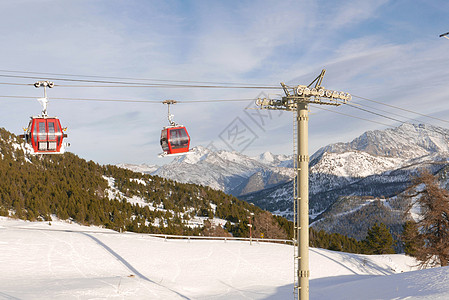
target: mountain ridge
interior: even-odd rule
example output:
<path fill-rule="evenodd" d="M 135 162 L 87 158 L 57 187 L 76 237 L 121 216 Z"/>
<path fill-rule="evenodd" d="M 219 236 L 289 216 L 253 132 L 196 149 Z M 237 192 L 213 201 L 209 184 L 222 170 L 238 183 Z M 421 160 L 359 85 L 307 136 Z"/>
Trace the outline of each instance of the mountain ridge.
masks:
<path fill-rule="evenodd" d="M 314 153 L 310 158 L 309 197 L 310 216 L 315 220 L 332 215 L 329 211 L 334 203 L 346 197 L 371 197 L 383 203 L 391 203 L 382 199 L 391 198 L 405 190 L 410 184 L 410 177 L 423 168 L 428 168 L 434 174 L 444 169 L 448 163 L 449 151 L 449 129 L 429 125 L 405 123 L 397 127 L 380 130 L 368 131 L 348 142 L 341 142 L 324 146 Z M 188 182 L 190 174 L 195 174 L 206 185 L 211 184 L 205 179 L 212 174 L 213 188 L 220 189 L 230 192 L 245 200 L 271 212 L 292 219 L 293 215 L 293 205 L 292 201 L 293 187 L 291 180 L 294 175 L 291 156 L 283 155 L 277 156 L 268 152 L 249 158 L 237 153 L 222 151 L 214 152 L 200 148 L 203 154 L 200 158 L 193 159 L 185 158 L 171 164 L 170 172 L 160 172 L 160 176 Z M 377 210 L 387 213 L 388 208 L 379 210 L 381 206 L 368 203 L 362 210 L 371 212 Z M 278 176 L 287 174 L 289 176 L 270 181 L 270 176 Z M 351 218 L 350 214 L 338 216 L 342 218 Z M 183 160 L 190 161 L 190 165 L 182 164 Z M 164 166 L 159 170 L 165 170 Z"/>
<path fill-rule="evenodd" d="M 399 223 L 404 222 L 406 207 L 405 203 L 398 204 L 395 197 L 411 185 L 411 177 L 417 175 L 420 169 L 427 168 L 434 174 L 444 173 L 448 166 L 449 148 L 448 142 L 449 130 L 433 126 L 416 124 L 404 124 L 398 127 L 387 129 L 383 131 L 373 131 L 364 133 L 350 142 L 332 144 L 321 148 L 313 155 L 310 164 L 309 193 L 309 203 L 311 219 L 311 226 L 318 230 L 322 229 L 329 232 L 336 232 L 360 239 L 364 237 L 366 230 L 376 222 L 383 222 L 390 226 L 391 232 L 399 233 L 402 228 Z M 255 204 L 291 219 L 293 215 L 291 209 L 293 205 L 291 198 L 294 185 L 290 182 L 270 189 L 242 196 L 241 199 Z M 349 213 L 343 214 L 332 207 L 339 201 L 347 202 Z M 448 187 L 447 182 L 442 181 L 442 184 Z M 402 213 L 398 214 L 399 209 Z"/>
<path fill-rule="evenodd" d="M 151 174 L 185 183 L 193 183 L 203 185 L 235 195 L 239 195 L 252 192 L 276 185 L 289 180 L 295 175 L 290 168 L 284 167 L 291 158 L 284 155 L 274 155 L 268 152 L 264 153 L 259 157 L 252 158 L 234 151 L 230 152 L 225 150 L 213 151 L 201 146 L 197 146 L 192 149 L 190 154 L 176 158 L 171 162 L 157 169 Z"/>
<path fill-rule="evenodd" d="M 350 142 L 341 142 L 328 145 L 321 148 L 314 153 L 311 157 L 311 161 L 315 161 L 322 154 L 326 152 L 339 153 L 351 150 L 356 150 L 368 153 L 375 156 L 396 157 L 400 157 L 410 159 L 419 157 L 434 153 L 449 153 L 449 147 L 446 141 L 449 134 L 449 130 L 439 127 L 423 124 L 415 124 L 405 123 L 397 127 L 380 130 L 368 131 L 357 137 Z"/>

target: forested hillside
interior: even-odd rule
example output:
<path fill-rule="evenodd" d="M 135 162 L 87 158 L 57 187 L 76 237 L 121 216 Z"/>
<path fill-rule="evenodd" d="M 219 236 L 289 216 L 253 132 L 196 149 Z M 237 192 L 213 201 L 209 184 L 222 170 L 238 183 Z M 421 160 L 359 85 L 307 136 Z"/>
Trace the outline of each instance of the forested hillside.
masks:
<path fill-rule="evenodd" d="M 182 184 L 155 176 L 146 175 L 109 165 L 101 166 L 91 161 L 88 162 L 71 153 L 61 155 L 25 156 L 19 141 L 16 136 L 0 128 L 0 214 L 13 216 L 21 219 L 50 221 L 53 216 L 65 220 L 70 220 L 84 224 L 100 225 L 117 230 L 126 230 L 138 232 L 177 234 L 195 234 L 249 236 L 249 215 L 253 213 L 254 236 L 259 236 L 263 233 L 265 238 L 288 238 L 288 224 L 255 206 L 239 200 L 222 192 L 191 184 Z M 224 226 L 214 226 L 214 219 L 223 219 Z"/>
<path fill-rule="evenodd" d="M 87 225 L 97 225 L 113 229 L 147 233 L 219 236 L 249 237 L 249 217 L 251 217 L 253 237 L 292 239 L 293 224 L 280 216 L 276 216 L 253 205 L 217 190 L 192 184 L 183 184 L 156 176 L 138 173 L 111 165 L 102 166 L 92 161 L 86 161 L 71 153 L 60 155 L 29 156 L 24 154 L 21 142 L 17 137 L 0 127 L 0 215 L 32 220 L 51 221 L 54 217 Z M 360 252 L 360 243 L 340 235 L 311 231 L 311 245 L 326 248 L 351 252 Z"/>

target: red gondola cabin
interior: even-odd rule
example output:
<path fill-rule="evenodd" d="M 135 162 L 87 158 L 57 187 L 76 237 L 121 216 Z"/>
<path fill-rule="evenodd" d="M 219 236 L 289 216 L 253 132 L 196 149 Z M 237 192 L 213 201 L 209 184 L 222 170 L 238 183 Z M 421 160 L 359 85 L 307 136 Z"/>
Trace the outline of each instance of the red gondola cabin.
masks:
<path fill-rule="evenodd" d="M 190 137 L 185 127 L 183 126 L 169 126 L 164 128 L 161 132 L 161 136 L 160 141 L 164 153 L 168 155 L 173 154 L 179 154 L 184 153 L 189 151 Z"/>
<path fill-rule="evenodd" d="M 68 136 L 63 133 L 63 129 L 58 118 L 52 117 L 31 117 L 27 130 L 24 136 L 25 140 L 32 148 L 31 154 L 60 154 L 64 152 L 63 142 L 63 138 Z"/>

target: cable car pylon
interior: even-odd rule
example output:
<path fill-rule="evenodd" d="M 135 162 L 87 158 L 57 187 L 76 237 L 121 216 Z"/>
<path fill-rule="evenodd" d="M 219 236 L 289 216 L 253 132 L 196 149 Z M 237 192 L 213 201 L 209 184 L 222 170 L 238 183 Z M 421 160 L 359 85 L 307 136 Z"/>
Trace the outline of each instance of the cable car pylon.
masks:
<path fill-rule="evenodd" d="M 173 120 L 174 115 L 170 113 L 170 105 L 176 104 L 178 102 L 175 100 L 165 100 L 161 103 L 167 104 L 168 108 L 168 116 L 169 126 L 164 127 L 161 131 L 160 143 L 163 151 L 164 152 L 158 155 L 160 157 L 174 156 L 190 154 L 191 153 L 189 149 L 190 143 L 190 137 L 185 126 L 176 123 Z"/>
<path fill-rule="evenodd" d="M 278 100 L 268 99 L 257 99 L 256 104 L 261 109 L 281 110 L 290 111 L 295 113 L 294 130 L 294 157 L 293 157 L 296 176 L 294 180 L 294 191 L 293 195 L 294 207 L 294 230 L 296 231 L 294 235 L 294 267 L 295 271 L 294 292 L 295 299 L 300 300 L 309 300 L 309 279 L 310 275 L 309 264 L 309 166 L 308 143 L 308 115 L 309 105 L 313 104 L 339 106 L 346 103 L 351 100 L 352 96 L 348 93 L 326 89 L 321 86 L 324 75 L 326 70 L 323 69 L 320 74 L 308 85 L 299 85 L 291 87 L 281 83 L 285 96 Z"/>
<path fill-rule="evenodd" d="M 44 87 L 44 97 L 36 99 L 42 104 L 42 112 L 40 116 L 32 116 L 27 128 L 24 128 L 24 134 L 18 136 L 24 139 L 25 147 L 26 151 L 31 155 L 46 154 L 63 154 L 65 151 L 65 147 L 70 145 L 63 143 L 63 139 L 68 136 L 64 132 L 67 128 L 62 128 L 59 118 L 55 117 L 49 117 L 47 112 L 48 104 L 48 100 L 46 88 L 53 88 L 55 83 L 48 81 L 39 81 L 34 84 L 35 88 Z"/>

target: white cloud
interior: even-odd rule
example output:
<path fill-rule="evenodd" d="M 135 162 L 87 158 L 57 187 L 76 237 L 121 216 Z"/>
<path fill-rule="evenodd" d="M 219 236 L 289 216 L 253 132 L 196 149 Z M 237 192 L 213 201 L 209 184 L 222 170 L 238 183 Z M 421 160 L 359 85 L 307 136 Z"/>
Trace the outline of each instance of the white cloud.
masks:
<path fill-rule="evenodd" d="M 343 27 L 352 26 L 357 26 L 358 23 L 378 17 L 380 14 L 379 10 L 383 6 L 390 2 L 389 0 L 378 0 L 374 1 L 345 1 L 334 11 L 325 10 L 327 14 L 331 14 L 330 18 L 324 18 L 329 21 L 328 24 L 332 29 L 339 29 Z M 333 12 L 335 15 L 331 16 Z"/>
<path fill-rule="evenodd" d="M 449 30 L 436 25 L 439 18 L 429 16 L 440 13 L 437 7 L 418 1 L 411 4 L 383 1 L 249 1 L 229 2 L 207 1 L 54 1 L 30 1 L 5 1 L 1 4 L 0 23 L 2 69 L 75 74 L 182 80 L 278 84 L 282 81 L 292 84 L 307 83 L 313 80 L 324 67 L 328 70 L 322 85 L 427 113 L 440 113 L 449 109 L 446 102 L 449 62 L 446 58 L 449 42 L 442 39 L 413 37 L 412 32 L 422 33 L 426 26 L 439 33 Z M 158 104 L 139 104 L 57 101 L 50 98 L 62 97 L 157 100 L 172 99 L 184 100 L 255 98 L 261 90 L 229 90 L 195 89 L 67 88 L 57 87 L 49 91 L 50 101 L 49 111 L 59 116 L 69 129 L 72 150 L 84 157 L 102 162 L 157 162 L 160 129 L 166 124 L 166 107 Z M 189 126 L 193 145 L 217 139 L 221 131 L 238 116 L 244 119 L 246 103 L 178 104 L 174 110 L 177 121 Z M 375 129 L 378 125 L 326 112 L 319 112 L 311 116 L 310 138 L 311 152 L 328 142 L 350 140 L 367 129 Z M 272 122 L 269 129 L 257 131 L 259 138 L 248 151 L 258 151 L 264 147 L 289 151 L 291 117 Z M 1 107 L 10 113 L 3 115 L 2 126 L 17 133 L 26 125 L 28 116 L 40 112 L 39 104 L 34 100 L 7 100 L 1 102 Z M 29 87 L 0 85 L 0 95 L 24 95 L 40 97 L 43 91 Z M 356 115 L 366 116 L 349 108 L 339 107 L 339 111 Z M 4 79 L 0 80 L 32 83 L 34 79 Z M 422 18 L 408 18 L 411 13 L 421 16 L 422 11 Z M 334 122 L 343 123 L 344 127 L 333 126 Z M 403 10 L 403 6 L 409 7 L 412 12 Z M 407 37 L 401 35 L 406 27 Z"/>

